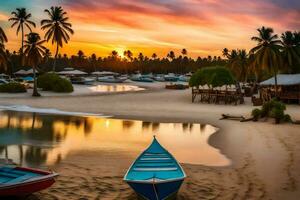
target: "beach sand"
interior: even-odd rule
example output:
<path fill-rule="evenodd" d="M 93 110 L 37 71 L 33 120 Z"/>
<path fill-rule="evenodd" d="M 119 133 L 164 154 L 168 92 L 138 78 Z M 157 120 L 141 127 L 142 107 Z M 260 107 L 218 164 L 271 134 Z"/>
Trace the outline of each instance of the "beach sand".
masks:
<path fill-rule="evenodd" d="M 107 115 L 112 115 L 116 118 L 135 119 L 150 121 L 171 122 L 207 123 L 220 128 L 218 132 L 212 135 L 209 140 L 210 144 L 217 148 L 231 160 L 232 165 L 223 167 L 214 167 L 188 164 L 184 163 L 182 165 L 188 176 L 179 192 L 178 199 L 287 199 L 291 200 L 300 198 L 300 191 L 299 187 L 300 181 L 300 125 L 285 124 L 275 125 L 272 121 L 264 122 L 241 122 L 229 120 L 218 120 L 223 113 L 248 116 L 253 108 L 250 103 L 250 99 L 246 99 L 246 104 L 237 106 L 231 105 L 217 105 L 197 103 L 191 103 L 191 90 L 177 91 L 167 90 L 156 87 L 151 88 L 145 91 L 118 94 L 100 95 L 92 95 L 31 98 L 0 98 L 0 105 L 26 105 L 41 108 L 56 108 L 66 111 L 100 113 Z M 36 194 L 28 199 L 136 199 L 136 195 L 122 180 L 127 169 L 138 154 L 130 152 L 126 153 L 112 152 L 108 154 L 97 151 L 73 152 L 58 164 L 50 167 L 61 174 L 56 183 L 49 189 Z M 287 111 L 294 119 L 300 120 L 300 105 L 289 105 Z"/>

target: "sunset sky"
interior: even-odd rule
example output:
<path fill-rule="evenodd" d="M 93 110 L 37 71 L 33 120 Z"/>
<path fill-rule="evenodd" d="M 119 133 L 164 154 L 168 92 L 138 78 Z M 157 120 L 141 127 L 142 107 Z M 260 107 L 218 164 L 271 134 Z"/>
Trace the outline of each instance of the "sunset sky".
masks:
<path fill-rule="evenodd" d="M 136 56 L 140 51 L 149 56 L 154 52 L 161 56 L 166 56 L 167 52 L 173 50 L 178 56 L 182 48 L 186 48 L 190 57 L 213 55 L 221 55 L 222 48 L 251 48 L 255 43 L 250 40 L 251 36 L 256 35 L 256 29 L 264 25 L 273 27 L 277 34 L 287 30 L 300 30 L 300 0 L 242 0 L 238 1 L 226 0 L 107 0 L 53 0 L 49 1 L 33 0 L 0 0 L 0 26 L 4 28 L 9 38 L 7 49 L 16 50 L 20 48 L 20 35 L 16 37 L 16 28 L 10 28 L 10 24 L 7 20 L 10 16 L 11 11 L 18 7 L 25 7 L 33 16 L 32 20 L 38 23 L 38 28 L 34 31 L 44 34 L 40 30 L 40 20 L 47 17 L 43 10 L 57 5 L 62 6 L 69 15 L 75 33 L 71 40 L 60 52 L 69 54 L 76 54 L 80 48 L 87 55 L 95 53 L 99 56 L 108 56 L 112 50 L 116 50 L 122 55 L 124 50 L 130 49 Z"/>

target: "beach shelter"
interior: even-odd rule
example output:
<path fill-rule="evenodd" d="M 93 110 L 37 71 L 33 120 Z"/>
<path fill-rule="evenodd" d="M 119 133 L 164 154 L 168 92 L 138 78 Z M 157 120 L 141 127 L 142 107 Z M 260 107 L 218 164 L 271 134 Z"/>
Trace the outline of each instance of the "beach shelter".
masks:
<path fill-rule="evenodd" d="M 26 71 L 26 75 L 32 75 L 33 73 L 33 69 L 30 69 Z M 37 69 L 36 72 L 37 73 L 39 73 Z"/>
<path fill-rule="evenodd" d="M 276 96 L 274 87 L 275 85 L 275 77 L 272 77 L 260 83 L 260 94 L 261 98 L 265 101 L 267 101 L 274 97 L 277 97 L 282 100 L 293 101 L 293 102 L 298 101 L 299 105 L 300 103 L 300 74 L 278 74 L 277 77 L 278 93 Z"/>
<path fill-rule="evenodd" d="M 300 85 L 300 74 L 278 74 L 277 77 L 277 85 L 282 86 L 296 85 Z M 262 86 L 268 86 L 275 85 L 275 77 L 271 77 L 271 78 L 264 81 L 259 84 Z"/>
<path fill-rule="evenodd" d="M 17 75 L 27 75 L 27 71 L 22 69 L 20 70 L 19 70 L 13 74 Z"/>
<path fill-rule="evenodd" d="M 94 75 L 105 76 L 118 75 L 118 73 L 107 71 L 100 71 L 102 72 L 98 71 L 96 71 L 92 73 Z"/>
<path fill-rule="evenodd" d="M 87 75 L 87 73 L 79 70 L 74 70 L 70 71 L 64 71 L 58 72 L 58 74 L 63 75 Z"/>

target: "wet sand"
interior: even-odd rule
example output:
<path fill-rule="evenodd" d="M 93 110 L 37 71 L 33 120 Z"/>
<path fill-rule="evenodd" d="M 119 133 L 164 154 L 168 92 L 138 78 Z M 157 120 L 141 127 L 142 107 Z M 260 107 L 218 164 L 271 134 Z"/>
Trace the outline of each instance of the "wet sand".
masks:
<path fill-rule="evenodd" d="M 188 176 L 181 189 L 177 199 L 299 199 L 300 193 L 299 187 L 300 175 L 300 126 L 289 124 L 274 125 L 273 122 L 243 122 L 224 120 L 219 120 L 222 113 L 227 113 L 241 115 L 248 115 L 253 108 L 248 99 L 244 105 L 233 106 L 229 105 L 215 105 L 196 103 L 191 103 L 191 95 L 189 90 L 181 91 L 174 91 L 155 88 L 145 91 L 122 94 L 99 95 L 68 97 L 17 98 L 13 99 L 5 98 L 0 99 L 0 105 L 11 105 L 16 104 L 42 108 L 56 108 L 66 111 L 100 113 L 107 115 L 114 115 L 115 118 L 136 119 L 149 121 L 172 122 L 206 123 L 219 127 L 219 131 L 210 137 L 209 143 L 218 149 L 232 161 L 232 165 L 223 167 L 214 167 L 186 164 L 182 165 Z M 54 186 L 49 189 L 30 197 L 30 199 L 136 199 L 135 193 L 121 180 L 127 169 L 138 153 L 129 153 L 112 152 L 108 155 L 101 152 L 86 151 L 88 152 L 74 152 L 61 161 L 59 165 L 50 166 L 61 174 Z M 300 120 L 300 105 L 290 105 L 287 111 L 293 118 Z"/>

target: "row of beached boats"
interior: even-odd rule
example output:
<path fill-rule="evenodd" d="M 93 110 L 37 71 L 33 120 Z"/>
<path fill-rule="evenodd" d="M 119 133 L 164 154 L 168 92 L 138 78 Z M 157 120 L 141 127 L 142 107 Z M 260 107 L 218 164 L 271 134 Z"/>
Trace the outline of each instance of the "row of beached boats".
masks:
<path fill-rule="evenodd" d="M 115 72 L 105 71 L 100 71 L 102 72 L 97 71 L 90 74 L 83 71 L 77 70 L 72 69 L 74 68 L 65 68 L 63 71 L 57 72 L 59 75 L 68 79 L 74 84 L 78 84 L 91 85 L 96 82 L 111 83 L 122 83 L 128 80 L 139 82 L 155 82 L 153 81 L 162 82 L 188 82 L 191 76 L 191 72 L 183 75 L 178 75 L 173 73 L 163 74 L 152 74 L 154 73 L 145 74 L 137 73 L 129 75 L 127 74 L 120 74 Z M 29 69 L 28 71 L 22 70 L 17 71 L 19 72 L 14 73 L 16 77 L 20 77 L 13 80 L 31 83 L 33 82 L 32 72 Z M 7 83 L 12 80 L 9 76 L 4 74 L 0 74 L 0 83 Z"/>
<path fill-rule="evenodd" d="M 152 143 L 146 150 L 142 152 L 129 168 L 124 177 L 124 181 L 142 198 L 148 200 L 166 200 L 175 197 L 181 186 L 186 176 L 185 172 L 173 156 L 164 148 L 160 144 L 154 136 Z M 3 164 L 0 167 L 0 198 L 11 196 L 26 196 L 32 193 L 40 191 L 49 187 L 55 182 L 55 178 L 59 175 L 57 173 L 50 171 L 45 171 L 37 169 L 21 167 L 16 166 L 11 164 Z"/>
<path fill-rule="evenodd" d="M 111 72 L 109 75 L 109 72 L 106 72 L 105 75 L 98 75 L 92 74 L 92 76 L 69 76 L 69 78 L 73 84 L 91 84 L 97 81 L 97 82 L 112 83 L 122 83 L 128 80 L 139 82 L 152 82 L 156 81 L 161 82 L 178 82 L 176 81 L 184 82 L 188 82 L 190 77 L 191 76 L 185 75 L 176 75 L 172 73 L 166 74 L 168 75 L 160 74 L 155 75 L 151 74 L 140 74 L 126 75 L 128 74 L 122 75 L 117 73 Z"/>

